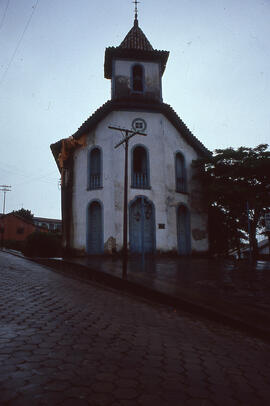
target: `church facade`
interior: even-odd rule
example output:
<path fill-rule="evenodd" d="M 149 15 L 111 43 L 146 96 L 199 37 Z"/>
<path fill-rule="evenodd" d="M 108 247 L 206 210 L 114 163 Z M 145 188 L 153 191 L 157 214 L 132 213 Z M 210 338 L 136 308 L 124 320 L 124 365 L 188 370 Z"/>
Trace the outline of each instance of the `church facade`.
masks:
<path fill-rule="evenodd" d="M 62 214 L 64 247 L 79 254 L 96 254 L 120 252 L 123 247 L 124 173 L 125 152 L 122 147 L 114 148 L 122 137 L 121 132 L 111 130 L 109 125 L 147 134 L 145 136 L 135 134 L 129 141 L 128 164 L 128 248 L 130 253 L 148 253 L 173 252 L 183 255 L 206 252 L 208 248 L 207 221 L 207 212 L 203 206 L 203 191 L 198 181 L 193 177 L 192 160 L 211 154 L 189 130 L 171 107 L 163 102 L 162 93 L 162 78 L 170 52 L 154 50 L 138 24 L 136 16 L 133 27 L 119 46 L 107 48 L 105 54 L 104 73 L 106 78 L 111 80 L 111 98 L 83 123 L 75 134 L 52 145 L 51 148 L 62 176 Z"/>

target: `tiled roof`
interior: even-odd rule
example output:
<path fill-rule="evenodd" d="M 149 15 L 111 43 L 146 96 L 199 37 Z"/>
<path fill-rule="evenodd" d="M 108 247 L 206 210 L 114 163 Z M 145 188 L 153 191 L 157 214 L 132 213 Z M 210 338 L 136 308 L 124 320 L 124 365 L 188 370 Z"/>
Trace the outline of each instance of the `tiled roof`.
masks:
<path fill-rule="evenodd" d="M 59 223 L 59 225 L 62 221 L 63 220 L 49 218 L 37 217 L 34 216 L 33 220 L 39 222 L 57 223 Z"/>
<path fill-rule="evenodd" d="M 83 135 L 94 129 L 103 118 L 113 111 L 139 111 L 147 111 L 164 114 L 165 117 L 177 128 L 188 144 L 192 146 L 201 156 L 211 156 L 211 152 L 196 138 L 177 114 L 170 105 L 160 102 L 152 101 L 148 100 L 138 101 L 127 99 L 123 99 L 119 100 L 109 100 L 94 112 L 79 128 L 76 133 L 73 134 L 73 138 L 78 139 Z M 58 163 L 58 155 L 61 150 L 61 140 L 56 143 L 51 145 L 51 149 L 55 158 L 57 165 Z"/>
<path fill-rule="evenodd" d="M 108 114 L 113 111 L 121 110 L 124 111 L 130 111 L 135 110 L 155 112 L 163 114 L 179 131 L 189 144 L 193 146 L 200 154 L 209 156 L 211 153 L 192 133 L 170 105 L 166 104 L 166 103 L 149 100 L 138 101 L 127 99 L 120 99 L 116 100 L 109 100 L 98 109 L 87 119 L 73 136 L 76 140 L 84 134 L 88 132 L 93 128 Z"/>
<path fill-rule="evenodd" d="M 137 19 L 134 20 L 134 25 L 130 31 L 128 33 L 122 42 L 119 47 L 122 48 L 128 49 L 132 49 L 148 51 L 153 51 L 154 49 L 141 29 L 139 28 Z"/>
<path fill-rule="evenodd" d="M 35 226 L 33 221 L 27 218 L 21 216 L 16 213 L 12 212 L 10 212 L 6 214 L 2 214 L 1 218 L 3 219 L 11 216 L 15 217 L 24 222 L 28 224 L 30 224 L 34 226 Z"/>

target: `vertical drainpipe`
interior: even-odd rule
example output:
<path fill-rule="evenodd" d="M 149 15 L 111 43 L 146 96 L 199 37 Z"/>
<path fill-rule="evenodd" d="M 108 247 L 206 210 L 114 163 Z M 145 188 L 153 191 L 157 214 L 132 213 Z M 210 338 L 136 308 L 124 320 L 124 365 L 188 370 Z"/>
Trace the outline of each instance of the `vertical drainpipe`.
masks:
<path fill-rule="evenodd" d="M 63 246 L 66 254 L 69 255 L 72 248 L 72 244 L 73 226 L 72 203 L 73 181 L 73 157 L 71 156 L 65 161 L 64 161 L 62 182 L 61 205 L 62 209 L 63 231 Z"/>

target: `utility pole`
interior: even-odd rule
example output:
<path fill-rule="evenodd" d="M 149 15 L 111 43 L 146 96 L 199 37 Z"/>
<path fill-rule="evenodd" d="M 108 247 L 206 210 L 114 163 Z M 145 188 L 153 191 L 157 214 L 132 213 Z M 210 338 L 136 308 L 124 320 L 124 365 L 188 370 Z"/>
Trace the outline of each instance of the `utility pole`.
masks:
<path fill-rule="evenodd" d="M 11 190 L 11 186 L 5 185 L 0 185 L 0 191 L 2 191 L 4 192 L 3 209 L 3 215 L 5 215 L 5 204 L 6 192 L 12 191 Z M 5 229 L 4 226 L 4 222 L 3 224 L 3 228 L 1 228 L 1 245 L 2 249 L 4 245 L 4 233 Z"/>
<path fill-rule="evenodd" d="M 5 206 L 6 192 L 10 192 L 11 190 L 11 186 L 5 185 L 0 185 L 0 191 L 3 191 L 4 193 L 3 209 L 3 214 L 5 214 Z"/>
<path fill-rule="evenodd" d="M 251 227 L 250 220 L 249 207 L 249 203 L 247 200 L 246 205 L 247 216 L 248 226 L 249 243 L 249 259 L 251 263 L 252 261 L 252 251 L 251 234 Z"/>
<path fill-rule="evenodd" d="M 128 212 L 128 151 L 129 141 L 132 137 L 136 135 L 146 136 L 148 135 L 144 133 L 117 127 L 109 126 L 108 128 L 124 133 L 124 138 L 117 144 L 116 144 L 114 148 L 117 149 L 120 145 L 124 144 L 125 149 L 124 178 L 124 201 L 123 222 L 123 277 L 125 280 L 127 273 L 127 234 Z"/>

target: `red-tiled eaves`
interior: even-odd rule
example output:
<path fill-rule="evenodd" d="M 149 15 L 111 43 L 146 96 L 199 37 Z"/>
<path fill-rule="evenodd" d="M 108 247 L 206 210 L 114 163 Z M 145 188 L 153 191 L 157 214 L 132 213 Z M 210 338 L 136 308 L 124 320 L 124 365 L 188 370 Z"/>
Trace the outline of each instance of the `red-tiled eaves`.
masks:
<path fill-rule="evenodd" d="M 155 62 L 159 62 L 160 64 L 162 74 L 164 73 L 169 55 L 169 51 L 149 50 L 137 49 L 114 47 L 108 47 L 105 52 L 104 71 L 104 76 L 107 80 L 112 78 L 112 61 L 116 59 L 122 59 L 137 60 Z"/>

